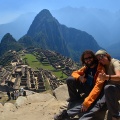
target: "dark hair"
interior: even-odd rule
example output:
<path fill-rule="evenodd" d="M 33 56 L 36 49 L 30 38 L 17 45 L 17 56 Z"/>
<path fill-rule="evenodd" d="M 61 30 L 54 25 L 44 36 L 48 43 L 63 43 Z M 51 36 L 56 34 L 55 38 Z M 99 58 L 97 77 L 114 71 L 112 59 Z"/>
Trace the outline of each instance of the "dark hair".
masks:
<path fill-rule="evenodd" d="M 91 55 L 93 58 L 95 64 L 99 63 L 98 62 L 98 61 L 93 51 L 89 50 L 87 50 L 83 52 L 80 59 L 81 59 L 82 65 L 86 64 L 85 63 L 84 56 L 86 54 L 91 54 Z"/>
<path fill-rule="evenodd" d="M 108 53 L 106 54 L 105 54 L 109 61 L 111 61 L 111 57 Z"/>

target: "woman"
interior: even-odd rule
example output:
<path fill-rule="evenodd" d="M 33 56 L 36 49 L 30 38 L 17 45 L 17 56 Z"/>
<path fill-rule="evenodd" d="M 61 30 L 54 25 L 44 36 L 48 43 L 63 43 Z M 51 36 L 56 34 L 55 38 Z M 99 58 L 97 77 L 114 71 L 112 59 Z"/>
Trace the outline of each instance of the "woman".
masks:
<path fill-rule="evenodd" d="M 101 63 L 103 65 L 104 65 L 106 73 L 103 72 L 99 74 L 99 77 L 104 80 L 108 81 L 108 83 L 105 87 L 104 89 L 105 95 L 107 106 L 109 111 L 112 116 L 112 120 L 119 120 L 120 118 L 119 103 L 118 101 L 120 100 L 120 61 L 116 59 L 112 58 L 111 57 L 105 50 L 98 50 L 95 55 L 96 55 L 97 58 L 100 64 Z"/>

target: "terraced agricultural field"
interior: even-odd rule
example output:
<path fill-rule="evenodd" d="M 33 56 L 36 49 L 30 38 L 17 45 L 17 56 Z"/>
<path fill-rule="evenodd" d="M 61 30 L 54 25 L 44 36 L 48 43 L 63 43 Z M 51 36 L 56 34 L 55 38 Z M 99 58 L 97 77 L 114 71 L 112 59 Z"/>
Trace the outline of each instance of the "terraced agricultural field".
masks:
<path fill-rule="evenodd" d="M 32 54 L 25 54 L 25 56 L 22 56 L 22 58 L 25 64 L 27 63 L 30 67 L 36 70 L 39 68 L 43 68 L 42 69 L 51 71 L 53 74 L 61 80 L 62 79 L 66 79 L 68 76 L 63 73 L 62 74 L 62 70 L 57 70 L 52 66 L 48 63 L 46 63 L 44 64 L 37 60 L 35 56 Z"/>

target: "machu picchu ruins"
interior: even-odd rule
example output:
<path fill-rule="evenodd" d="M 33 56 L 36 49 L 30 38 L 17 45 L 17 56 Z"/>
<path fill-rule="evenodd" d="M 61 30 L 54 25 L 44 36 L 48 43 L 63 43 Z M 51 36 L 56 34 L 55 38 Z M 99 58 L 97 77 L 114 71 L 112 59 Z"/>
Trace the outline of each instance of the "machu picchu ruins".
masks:
<path fill-rule="evenodd" d="M 37 59 L 39 61 L 43 64 L 49 63 L 52 67 L 54 67 L 56 71 L 61 71 L 61 75 L 64 74 L 67 76 L 69 76 L 73 70 L 77 69 L 78 66 L 77 65 L 73 60 L 53 51 L 40 49 L 41 48 L 28 48 L 30 49 L 23 50 L 20 52 L 19 53 L 15 51 L 8 51 L 8 55 L 5 59 L 5 61 L 7 57 L 7 61 L 5 64 L 4 57 L 2 61 L 4 62 L 3 67 L 1 64 L 0 71 L 0 82 L 1 86 L 7 85 L 8 87 L 3 91 L 6 92 L 8 88 L 9 89 L 14 90 L 18 90 L 21 88 L 25 88 L 23 89 L 30 90 L 36 92 L 41 92 L 46 91 L 46 87 L 45 83 L 46 81 L 48 85 L 49 84 L 51 90 L 54 90 L 61 85 L 65 83 L 65 79 L 60 79 L 52 73 L 52 71 L 46 69 L 38 68 L 34 69 L 29 66 L 26 59 L 24 57 L 24 59 L 20 56 L 24 56 L 26 54 L 33 54 Z M 34 60 L 33 62 L 35 62 Z M 13 59 L 10 59 L 11 58 Z"/>

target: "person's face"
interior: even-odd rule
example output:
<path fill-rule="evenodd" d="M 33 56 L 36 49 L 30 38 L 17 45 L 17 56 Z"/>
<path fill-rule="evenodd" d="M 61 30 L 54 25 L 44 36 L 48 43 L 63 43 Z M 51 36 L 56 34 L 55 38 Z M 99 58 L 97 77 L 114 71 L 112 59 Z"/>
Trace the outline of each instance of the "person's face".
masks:
<path fill-rule="evenodd" d="M 110 62 L 109 61 L 106 55 L 100 54 L 102 55 L 97 55 L 97 58 L 99 62 L 100 63 L 104 65 L 106 65 Z"/>
<path fill-rule="evenodd" d="M 84 57 L 84 61 L 86 66 L 91 67 L 92 66 L 94 62 L 93 58 L 91 54 L 85 54 Z"/>

